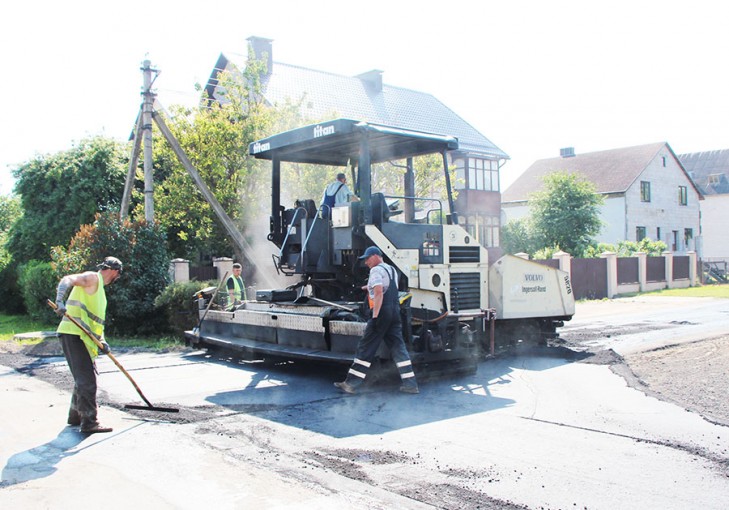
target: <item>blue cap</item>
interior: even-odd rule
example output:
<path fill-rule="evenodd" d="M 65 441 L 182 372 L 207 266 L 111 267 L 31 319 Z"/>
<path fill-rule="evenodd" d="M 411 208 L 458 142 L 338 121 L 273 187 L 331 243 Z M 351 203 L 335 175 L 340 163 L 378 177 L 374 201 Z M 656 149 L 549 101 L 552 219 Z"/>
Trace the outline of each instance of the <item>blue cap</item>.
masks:
<path fill-rule="evenodd" d="M 377 255 L 382 256 L 382 251 L 381 253 L 380 249 L 375 246 L 369 246 L 365 251 L 363 255 L 358 258 L 361 260 L 365 260 L 374 255 Z"/>

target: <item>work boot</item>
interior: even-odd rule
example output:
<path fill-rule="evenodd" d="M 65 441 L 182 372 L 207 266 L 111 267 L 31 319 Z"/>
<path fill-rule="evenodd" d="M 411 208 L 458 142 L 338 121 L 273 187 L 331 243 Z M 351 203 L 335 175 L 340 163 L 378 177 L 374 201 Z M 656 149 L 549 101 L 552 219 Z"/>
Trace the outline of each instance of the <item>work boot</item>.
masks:
<path fill-rule="evenodd" d="M 419 389 L 417 385 L 418 384 L 405 384 L 407 385 L 403 385 L 399 388 L 400 392 L 411 394 L 417 394 L 419 393 Z"/>
<path fill-rule="evenodd" d="M 68 415 L 67 424 L 71 426 L 77 426 L 81 425 L 81 418 L 78 412 L 74 409 L 70 410 Z"/>
<path fill-rule="evenodd" d="M 108 427 L 104 427 L 97 421 L 91 422 L 82 423 L 80 428 L 80 432 L 85 434 L 104 433 L 112 432 L 114 428 Z"/>
<path fill-rule="evenodd" d="M 356 388 L 345 381 L 341 381 L 343 382 L 335 382 L 334 385 L 335 386 L 340 389 L 346 393 L 351 394 L 355 394 L 356 392 Z"/>

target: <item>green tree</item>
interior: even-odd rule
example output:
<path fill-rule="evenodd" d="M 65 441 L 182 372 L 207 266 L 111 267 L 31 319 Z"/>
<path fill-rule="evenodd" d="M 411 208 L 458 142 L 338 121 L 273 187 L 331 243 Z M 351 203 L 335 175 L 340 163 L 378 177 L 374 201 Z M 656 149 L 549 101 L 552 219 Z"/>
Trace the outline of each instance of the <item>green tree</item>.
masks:
<path fill-rule="evenodd" d="M 218 77 L 223 93 L 218 102 L 204 103 L 196 109 L 172 108 L 167 124 L 193 165 L 228 215 L 243 232 L 255 218 L 264 184 L 259 162 L 248 156 L 249 143 L 268 134 L 274 122 L 274 110 L 262 100 L 256 64 L 246 69 L 242 77 L 227 72 Z M 163 142 L 155 145 L 155 219 L 166 228 L 170 241 L 170 249 L 173 256 L 197 259 L 199 255 L 233 255 L 236 247 L 232 245 L 225 230 L 185 169 L 177 159 L 169 145 Z M 140 205 L 134 215 L 141 216 L 143 212 Z M 235 253 L 236 258 L 243 259 L 243 253 Z"/>
<path fill-rule="evenodd" d="M 581 257 L 601 228 L 599 209 L 605 199 L 596 193 L 594 185 L 577 174 L 572 174 L 565 172 L 555 172 L 545 176 L 543 190 L 530 195 L 529 200 L 530 216 L 535 235 L 542 247 L 556 247 L 576 257 Z"/>
<path fill-rule="evenodd" d="M 50 155 L 40 156 L 20 166 L 12 172 L 16 179 L 15 191 L 20 197 L 23 214 L 12 226 L 7 248 L 17 262 L 26 262 L 33 259 L 47 261 L 51 247 L 66 244 L 80 225 L 92 222 L 96 213 L 118 206 L 124 185 L 126 171 L 125 166 L 126 153 L 123 145 L 108 138 L 94 137 L 82 141 L 69 150 Z"/>
<path fill-rule="evenodd" d="M 18 313 L 22 311 L 23 306 L 16 277 L 16 265 L 7 246 L 11 228 L 19 219 L 22 215 L 22 210 L 20 204 L 20 199 L 15 195 L 8 196 L 4 195 L 0 195 L 0 289 L 4 289 L 0 294 L 0 309 L 10 313 Z"/>
<path fill-rule="evenodd" d="M 144 221 L 120 221 L 117 210 L 97 214 L 94 224 L 82 226 L 66 248 L 58 246 L 53 248 L 51 255 L 56 274 L 60 275 L 92 270 L 107 256 L 115 256 L 125 264 L 123 274 L 107 295 L 109 315 L 107 322 L 108 331 L 129 334 L 145 334 L 165 331 L 168 326 L 165 316 L 158 313 L 154 306 L 154 300 L 164 289 L 169 282 L 169 258 L 167 250 L 165 231 L 158 223 L 151 224 Z"/>
<path fill-rule="evenodd" d="M 537 244 L 528 218 L 520 218 L 508 222 L 501 228 L 501 248 L 508 254 L 524 253 L 532 254 L 541 247 Z"/>

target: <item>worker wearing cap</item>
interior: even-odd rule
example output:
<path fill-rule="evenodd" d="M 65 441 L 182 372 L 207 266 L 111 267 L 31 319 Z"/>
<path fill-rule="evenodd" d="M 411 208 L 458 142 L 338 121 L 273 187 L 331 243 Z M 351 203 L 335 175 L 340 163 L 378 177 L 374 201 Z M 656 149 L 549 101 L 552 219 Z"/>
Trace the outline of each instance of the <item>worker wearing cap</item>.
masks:
<path fill-rule="evenodd" d="M 418 393 L 419 391 L 412 365 L 402 334 L 396 270 L 391 266 L 383 262 L 382 253 L 376 246 L 370 246 L 359 259 L 364 261 L 370 270 L 370 274 L 366 288 L 372 303 L 372 317 L 368 322 L 363 336 L 358 343 L 354 361 L 345 380 L 334 384 L 344 392 L 352 394 L 363 384 L 380 345 L 384 340 L 398 369 L 402 383 L 400 391 L 407 393 Z"/>
<path fill-rule="evenodd" d="M 88 335 L 80 330 L 66 315 L 66 313 L 95 334 L 102 345 L 102 350 L 106 355 L 110 352 L 109 347 L 103 337 L 107 301 L 104 288 L 120 278 L 123 268 L 121 261 L 114 257 L 107 257 L 98 267 L 98 272 L 89 271 L 65 276 L 58 283 L 56 301 L 56 313 L 63 318 L 57 330 L 62 348 L 74 380 L 74 386 L 67 423 L 73 426 L 80 426 L 80 432 L 87 433 L 112 432 L 111 428 L 101 426 L 97 419 L 97 404 L 96 400 L 97 384 L 94 360 L 98 355 L 98 347 Z M 70 295 L 65 298 L 70 288 Z"/>

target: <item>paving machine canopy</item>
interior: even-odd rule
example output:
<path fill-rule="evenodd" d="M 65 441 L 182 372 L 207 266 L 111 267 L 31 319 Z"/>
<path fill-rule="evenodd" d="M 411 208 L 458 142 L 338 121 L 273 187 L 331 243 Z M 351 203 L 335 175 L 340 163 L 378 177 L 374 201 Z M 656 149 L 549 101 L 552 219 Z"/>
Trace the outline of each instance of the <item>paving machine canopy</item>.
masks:
<path fill-rule="evenodd" d="M 458 141 L 454 137 L 401 129 L 347 119 L 338 119 L 331 121 L 295 129 L 251 143 L 249 147 L 249 153 L 256 158 L 292 162 L 344 166 L 351 162 L 359 161 L 363 143 L 367 145 L 370 163 L 375 163 L 458 149 Z"/>

